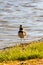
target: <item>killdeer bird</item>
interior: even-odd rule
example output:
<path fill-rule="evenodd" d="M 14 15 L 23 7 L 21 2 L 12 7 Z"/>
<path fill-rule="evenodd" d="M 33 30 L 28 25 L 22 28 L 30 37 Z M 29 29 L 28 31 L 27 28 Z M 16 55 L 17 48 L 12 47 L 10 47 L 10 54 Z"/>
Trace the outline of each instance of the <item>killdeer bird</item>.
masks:
<path fill-rule="evenodd" d="M 18 33 L 18 35 L 21 39 L 22 41 L 22 38 L 26 38 L 27 34 L 26 36 L 26 32 L 23 28 L 22 25 L 20 25 Z"/>

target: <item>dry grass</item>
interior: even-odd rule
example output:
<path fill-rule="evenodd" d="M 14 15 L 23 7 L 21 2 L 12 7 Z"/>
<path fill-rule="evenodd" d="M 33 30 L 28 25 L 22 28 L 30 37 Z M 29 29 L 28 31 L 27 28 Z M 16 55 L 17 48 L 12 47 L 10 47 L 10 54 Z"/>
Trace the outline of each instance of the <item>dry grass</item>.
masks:
<path fill-rule="evenodd" d="M 34 41 L 33 43 L 32 41 L 29 45 L 29 43 L 25 44 L 22 44 L 18 46 L 8 48 L 1 50 L 0 51 L 0 65 L 43 65 L 43 42 L 39 41 Z"/>
<path fill-rule="evenodd" d="M 9 61 L 0 63 L 0 65 L 43 65 L 43 59 L 30 59 L 32 60 L 20 61 Z"/>

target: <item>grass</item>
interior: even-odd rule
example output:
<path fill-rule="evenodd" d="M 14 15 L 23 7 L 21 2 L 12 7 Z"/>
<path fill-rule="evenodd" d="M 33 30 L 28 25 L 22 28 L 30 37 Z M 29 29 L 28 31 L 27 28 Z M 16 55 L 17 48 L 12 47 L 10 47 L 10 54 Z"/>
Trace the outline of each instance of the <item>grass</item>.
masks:
<path fill-rule="evenodd" d="M 36 41 L 29 43 L 31 44 L 26 43 L 28 44 L 23 44 L 13 47 L 8 48 L 1 50 L 0 51 L 0 62 L 5 62 L 3 61 L 7 62 L 5 61 L 13 61 L 18 60 L 22 61 L 20 60 L 24 61 L 22 60 L 34 59 L 38 58 L 39 59 L 43 58 L 43 42 L 40 41 L 39 43 L 39 41 L 35 42 Z"/>
<path fill-rule="evenodd" d="M 9 61 L 0 63 L 0 65 L 43 65 L 43 59 L 29 59 L 31 60 L 21 61 Z"/>

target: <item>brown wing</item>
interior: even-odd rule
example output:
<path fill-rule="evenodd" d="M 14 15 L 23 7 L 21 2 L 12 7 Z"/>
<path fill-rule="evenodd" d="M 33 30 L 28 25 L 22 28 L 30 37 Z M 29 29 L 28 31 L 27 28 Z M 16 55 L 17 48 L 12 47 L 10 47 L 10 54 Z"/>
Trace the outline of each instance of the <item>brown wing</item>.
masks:
<path fill-rule="evenodd" d="M 24 32 L 23 30 L 23 35 L 26 36 L 27 35 L 25 30 Z"/>
<path fill-rule="evenodd" d="M 24 37 L 23 33 L 18 33 L 18 35 L 20 38 L 24 38 Z"/>

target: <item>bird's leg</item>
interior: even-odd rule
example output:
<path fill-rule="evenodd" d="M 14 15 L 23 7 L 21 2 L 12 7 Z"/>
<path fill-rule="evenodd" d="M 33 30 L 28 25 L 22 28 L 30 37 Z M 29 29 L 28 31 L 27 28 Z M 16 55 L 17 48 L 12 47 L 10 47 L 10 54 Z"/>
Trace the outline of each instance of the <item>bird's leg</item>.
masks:
<path fill-rule="evenodd" d="M 22 42 L 22 37 L 21 39 L 21 44 Z"/>
<path fill-rule="evenodd" d="M 24 41 L 25 44 L 25 38 L 23 39 Z"/>

